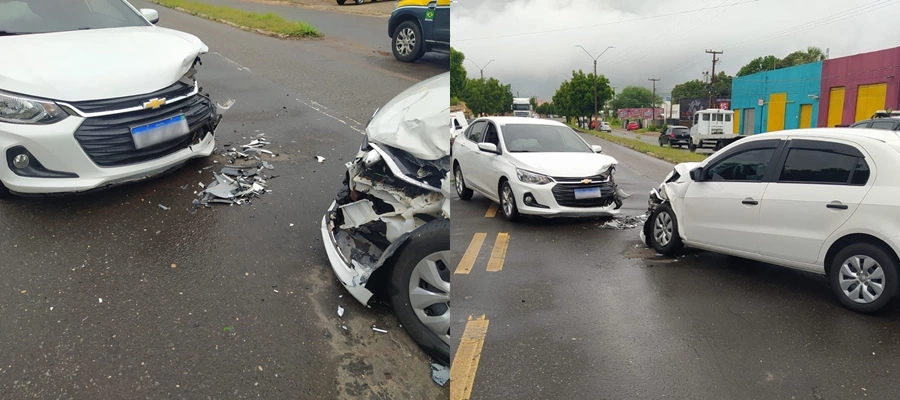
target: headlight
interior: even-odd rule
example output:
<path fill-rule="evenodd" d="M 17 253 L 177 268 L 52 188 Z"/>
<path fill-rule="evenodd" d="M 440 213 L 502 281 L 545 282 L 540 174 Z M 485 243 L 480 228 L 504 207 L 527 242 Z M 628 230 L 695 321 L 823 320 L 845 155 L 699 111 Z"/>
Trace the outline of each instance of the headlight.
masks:
<path fill-rule="evenodd" d="M 521 182 L 526 183 L 543 185 L 544 184 L 552 183 L 553 181 L 550 177 L 521 169 L 517 169 L 518 178 Z"/>
<path fill-rule="evenodd" d="M 611 165 L 607 170 L 600 174 L 601 177 L 608 180 L 612 178 L 615 174 L 615 165 Z"/>
<path fill-rule="evenodd" d="M 54 123 L 66 118 L 69 115 L 53 102 L 31 99 L 0 92 L 0 122 L 20 124 L 49 124 Z"/>

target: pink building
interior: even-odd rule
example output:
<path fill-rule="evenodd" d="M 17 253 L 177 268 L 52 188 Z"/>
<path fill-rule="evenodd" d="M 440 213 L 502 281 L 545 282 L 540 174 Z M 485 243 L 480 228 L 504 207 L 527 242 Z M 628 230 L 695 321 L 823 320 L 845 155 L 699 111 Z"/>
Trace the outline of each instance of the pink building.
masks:
<path fill-rule="evenodd" d="M 831 127 L 838 125 L 848 125 L 858 121 L 870 118 L 875 111 L 885 109 L 900 110 L 900 47 L 884 50 L 825 60 L 822 67 L 821 90 L 819 104 L 818 126 Z"/>

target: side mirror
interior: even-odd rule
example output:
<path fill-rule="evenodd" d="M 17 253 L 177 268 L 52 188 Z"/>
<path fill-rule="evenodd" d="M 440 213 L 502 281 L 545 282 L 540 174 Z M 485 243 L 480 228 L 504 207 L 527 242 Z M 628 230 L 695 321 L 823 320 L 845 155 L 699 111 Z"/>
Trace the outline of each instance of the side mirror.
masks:
<path fill-rule="evenodd" d="M 690 176 L 693 181 L 695 181 L 699 182 L 703 180 L 703 169 L 701 166 L 690 171 Z"/>
<path fill-rule="evenodd" d="M 478 143 L 478 146 L 479 150 L 490 153 L 499 154 L 499 153 L 498 149 L 496 145 L 491 143 L 481 142 L 483 143 Z"/>
<path fill-rule="evenodd" d="M 151 23 L 153 24 L 157 24 L 159 20 L 159 16 L 158 12 L 154 9 L 140 9 L 140 11 L 145 18 Z"/>
<path fill-rule="evenodd" d="M 601 153 L 602 151 L 602 146 L 598 145 L 592 145 L 591 147 L 594 152 L 597 153 Z"/>

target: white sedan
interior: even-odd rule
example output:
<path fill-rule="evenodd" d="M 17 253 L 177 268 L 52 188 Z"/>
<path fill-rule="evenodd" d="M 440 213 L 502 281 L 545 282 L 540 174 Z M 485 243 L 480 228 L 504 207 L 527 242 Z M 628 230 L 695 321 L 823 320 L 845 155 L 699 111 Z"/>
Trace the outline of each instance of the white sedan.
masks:
<path fill-rule="evenodd" d="M 623 193 L 617 188 L 613 177 L 617 161 L 612 157 L 600 154 L 601 146 L 592 146 L 566 125 L 550 120 L 510 117 L 487 117 L 474 120 L 465 132 L 457 137 L 453 145 L 453 170 L 457 194 L 464 200 L 470 199 L 475 191 L 500 204 L 500 208 L 507 220 L 516 221 L 521 214 L 549 217 L 558 216 L 609 216 L 618 214 Z"/>
<path fill-rule="evenodd" d="M 844 306 L 858 312 L 873 312 L 887 305 L 897 292 L 900 245 L 900 206 L 897 201 L 900 190 L 900 137 L 897 133 L 887 134 L 882 130 L 831 128 L 827 129 L 804 129 L 761 134 L 733 143 L 700 163 L 679 164 L 650 195 L 650 216 L 641 233 L 642 239 L 660 253 L 671 255 L 688 246 L 827 275 L 834 293 Z"/>
<path fill-rule="evenodd" d="M 195 66 L 208 47 L 194 35 L 155 26 L 160 16 L 152 9 L 138 10 L 123 0 L 63 1 L 21 0 L 12 2 L 0 1 L 0 45 L 4 62 L 0 63 L 0 148 L 5 159 L 0 165 L 0 198 L 9 193 L 49 193 L 82 192 L 146 178 L 178 167 L 190 159 L 209 156 L 215 148 L 215 131 L 222 113 L 232 102 L 217 108 L 201 90 L 195 78 Z"/>

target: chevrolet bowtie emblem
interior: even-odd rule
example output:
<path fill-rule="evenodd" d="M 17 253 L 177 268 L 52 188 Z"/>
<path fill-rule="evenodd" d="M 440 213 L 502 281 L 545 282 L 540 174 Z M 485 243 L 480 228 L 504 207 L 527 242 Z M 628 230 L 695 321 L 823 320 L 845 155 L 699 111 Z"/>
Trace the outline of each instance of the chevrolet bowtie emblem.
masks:
<path fill-rule="evenodd" d="M 580 182 L 583 184 L 588 184 L 592 183 L 592 180 L 590 179 L 584 179 Z"/>
<path fill-rule="evenodd" d="M 166 104 L 166 99 L 164 98 L 153 98 L 155 99 L 151 99 L 143 104 L 143 108 L 146 109 L 157 109 Z"/>

